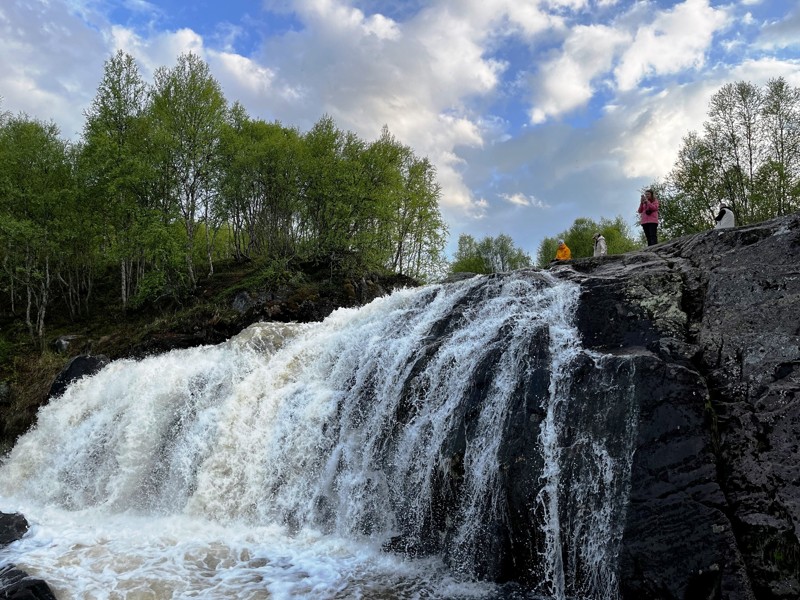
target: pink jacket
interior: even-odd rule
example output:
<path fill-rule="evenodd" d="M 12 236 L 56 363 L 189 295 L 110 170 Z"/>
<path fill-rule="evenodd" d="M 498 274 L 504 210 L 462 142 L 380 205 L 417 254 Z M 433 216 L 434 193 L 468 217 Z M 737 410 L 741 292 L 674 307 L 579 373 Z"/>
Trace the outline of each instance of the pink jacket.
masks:
<path fill-rule="evenodd" d="M 652 201 L 647 201 L 641 202 L 638 211 L 641 215 L 640 224 L 654 223 L 658 223 L 659 219 L 658 215 L 659 203 L 655 196 Z"/>

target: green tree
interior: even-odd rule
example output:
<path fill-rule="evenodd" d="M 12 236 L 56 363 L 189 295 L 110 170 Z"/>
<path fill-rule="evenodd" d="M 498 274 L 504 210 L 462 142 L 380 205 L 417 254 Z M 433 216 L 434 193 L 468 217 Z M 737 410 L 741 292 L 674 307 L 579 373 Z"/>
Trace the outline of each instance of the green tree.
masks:
<path fill-rule="evenodd" d="M 663 183 L 661 214 L 663 234 L 670 238 L 713 228 L 715 215 L 721 203 L 731 207 L 736 215 L 737 224 L 748 224 L 797 210 L 800 206 L 800 90 L 793 88 L 782 78 L 770 80 L 763 90 L 747 82 L 728 83 L 712 96 L 702 134 L 691 132 L 685 137 L 674 167 Z"/>
<path fill-rule="evenodd" d="M 285 128 L 279 124 L 250 119 L 240 104 L 234 103 L 221 137 L 220 154 L 224 166 L 220 177 L 219 201 L 224 210 L 231 233 L 232 252 L 237 261 L 267 255 L 275 258 L 286 258 L 295 255 L 299 236 L 298 203 L 301 187 L 301 143 L 299 133 L 294 129 Z"/>
<path fill-rule="evenodd" d="M 136 294 L 139 281 L 144 277 L 149 255 L 158 254 L 158 248 L 148 248 L 144 241 L 152 236 L 145 233 L 153 224 L 151 201 L 156 173 L 153 163 L 150 143 L 150 122 L 146 114 L 148 107 L 148 89 L 139 72 L 133 57 L 119 51 L 105 63 L 104 74 L 92 104 L 86 113 L 81 168 L 85 200 L 96 206 L 97 216 L 104 220 L 103 227 L 108 245 L 108 255 L 120 264 L 120 294 L 123 307 L 127 305 L 130 298 Z"/>
<path fill-rule="evenodd" d="M 468 272 L 484 274 L 510 271 L 531 266 L 532 262 L 529 255 L 514 245 L 512 238 L 504 234 L 495 237 L 487 236 L 480 241 L 476 241 L 473 237 L 467 234 L 460 234 L 458 242 L 458 247 L 450 269 L 451 273 Z"/>
<path fill-rule="evenodd" d="M 383 268 L 415 276 L 434 271 L 441 262 L 446 230 L 438 208 L 440 189 L 435 178 L 435 170 L 428 160 L 417 158 L 410 149 L 397 142 L 385 128 L 377 142 L 368 145 L 351 132 L 341 132 L 329 116 L 324 116 L 303 138 L 303 165 L 299 221 L 301 225 L 301 254 L 311 262 L 329 264 L 332 270 L 363 270 Z"/>
<path fill-rule="evenodd" d="M 491 273 L 491 268 L 484 258 L 480 251 L 478 243 L 473 236 L 466 234 L 460 234 L 458 241 L 458 245 L 452 262 L 450 266 L 450 272 L 453 273 L 463 272 L 485 274 Z"/>
<path fill-rule="evenodd" d="M 367 147 L 361 158 L 364 168 L 364 187 L 372 208 L 368 214 L 368 242 L 375 263 L 396 273 L 408 275 L 415 278 L 424 279 L 440 271 L 444 262 L 443 249 L 446 242 L 447 229 L 438 207 L 441 191 L 436 179 L 436 170 L 427 158 L 418 158 L 411 149 L 394 138 L 385 125 L 379 138 Z"/>
<path fill-rule="evenodd" d="M 336 207 L 340 202 L 339 195 L 341 191 L 337 177 L 345 141 L 343 132 L 337 128 L 332 118 L 326 115 L 321 118 L 303 138 L 302 178 L 304 183 L 301 191 L 302 255 L 312 262 L 334 262 L 341 259 L 348 242 L 346 234 L 337 221 Z"/>
<path fill-rule="evenodd" d="M 191 52 L 179 56 L 176 65 L 172 69 L 158 68 L 154 75 L 154 87 L 151 110 L 155 123 L 157 144 L 163 151 L 163 166 L 171 199 L 176 205 L 185 230 L 185 258 L 188 277 L 192 287 L 197 283 L 193 259 L 198 221 L 205 224 L 207 258 L 209 265 L 209 274 L 213 273 L 212 236 L 221 222 L 215 216 L 213 204 L 218 180 L 220 139 L 227 112 L 227 104 L 219 84 L 210 74 L 208 64 Z"/>
<path fill-rule="evenodd" d="M 773 215 L 780 215 L 798 209 L 800 194 L 800 89 L 791 87 L 783 78 L 771 79 L 767 84 L 762 105 L 762 125 L 764 129 L 764 161 L 759 166 L 756 177 L 760 195 L 760 206 L 757 212 L 759 218 L 766 219 Z"/>
<path fill-rule="evenodd" d="M 763 95 L 757 87 L 747 82 L 725 84 L 711 99 L 709 113 L 709 120 L 703 124 L 709 148 L 720 175 L 728 199 L 737 214 L 747 220 L 751 214 L 750 200 L 754 192 L 755 177 L 757 169 L 762 157 L 763 144 L 761 139 L 762 129 L 759 122 L 763 101 Z"/>
<path fill-rule="evenodd" d="M 713 226 L 714 218 L 720 203 L 724 201 L 725 193 L 716 176 L 715 162 L 712 151 L 704 140 L 694 132 L 690 132 L 684 139 L 676 163 L 657 196 L 660 202 L 659 213 L 661 221 L 660 236 L 667 238 L 671 238 L 706 230 Z"/>
<path fill-rule="evenodd" d="M 88 193 L 89 187 L 86 174 L 83 170 L 83 147 L 79 144 L 66 145 L 66 162 L 71 171 L 69 180 L 61 182 L 64 188 L 58 205 L 56 235 L 58 267 L 56 271 L 56 279 L 71 320 L 89 314 L 97 275 L 107 264 L 106 252 L 109 236 L 102 216 L 105 199 Z"/>
<path fill-rule="evenodd" d="M 54 289 L 58 274 L 60 246 L 64 233 L 63 212 L 70 208 L 70 196 L 72 192 L 72 172 L 69 161 L 67 144 L 60 139 L 57 127 L 51 123 L 44 123 L 21 116 L 7 120 L 0 129 L 0 251 L 6 283 L 11 298 L 20 297 L 25 306 L 25 321 L 31 335 L 43 342 L 46 314 L 53 300 Z"/>
<path fill-rule="evenodd" d="M 398 205 L 393 211 L 391 238 L 394 242 L 390 268 L 395 272 L 420 279 L 428 279 L 441 271 L 444 264 L 443 252 L 447 236 L 447 228 L 439 209 L 441 189 L 436 180 L 435 168 L 427 158 L 420 159 L 411 154 L 405 153 L 402 167 L 403 181 Z"/>

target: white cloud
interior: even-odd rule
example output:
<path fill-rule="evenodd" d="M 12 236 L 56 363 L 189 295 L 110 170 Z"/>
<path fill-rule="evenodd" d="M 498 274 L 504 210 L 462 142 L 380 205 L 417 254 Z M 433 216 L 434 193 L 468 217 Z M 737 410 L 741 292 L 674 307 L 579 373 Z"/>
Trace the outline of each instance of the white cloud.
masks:
<path fill-rule="evenodd" d="M 5 109 L 12 113 L 23 112 L 30 117 L 53 121 L 58 124 L 64 137 L 75 138 L 80 134 L 83 124 L 82 112 L 90 103 L 102 72 L 102 66 L 106 50 L 100 36 L 87 34 L 83 19 L 62 4 L 6 2 L 0 4 L 0 77 L 0 91 Z"/>
<path fill-rule="evenodd" d="M 549 205 L 532 195 L 527 195 L 520 192 L 510 194 L 500 194 L 500 197 L 504 200 L 513 205 L 526 207 L 545 208 L 549 208 Z"/>
<path fill-rule="evenodd" d="M 145 79 L 150 80 L 155 70 L 160 67 L 172 67 L 176 62 L 177 57 L 181 54 L 191 52 L 207 61 L 208 57 L 204 44 L 203 38 L 191 29 L 183 28 L 176 31 L 170 31 L 158 32 L 150 37 L 142 37 L 132 30 L 117 25 L 110 28 L 110 41 L 113 51 L 121 50 L 136 58 Z"/>
<path fill-rule="evenodd" d="M 536 3 L 530 2 L 520 2 L 512 0 L 504 5 L 510 23 L 521 31 L 526 37 L 530 38 L 544 31 L 551 30 L 563 30 L 565 26 L 563 17 L 557 14 L 550 14 L 543 10 Z"/>
<path fill-rule="evenodd" d="M 616 137 L 609 139 L 609 153 L 618 157 L 621 169 L 626 176 L 633 178 L 641 177 L 651 179 L 662 178 L 671 170 L 684 136 L 692 130 L 699 130 L 706 116 L 710 97 L 720 86 L 717 81 L 703 81 L 695 83 L 671 87 L 653 95 L 634 92 L 624 99 L 624 109 L 611 111 L 604 119 L 607 126 L 616 132 Z"/>
<path fill-rule="evenodd" d="M 531 120 L 534 124 L 543 122 L 549 117 L 565 113 L 583 105 L 591 99 L 595 92 L 594 80 L 608 71 L 611 66 L 617 49 L 629 39 L 626 33 L 607 26 L 599 25 L 574 27 L 565 41 L 562 52 L 556 59 L 543 65 L 538 76 L 536 95 L 538 99 L 531 110 Z"/>
<path fill-rule="evenodd" d="M 760 48 L 769 50 L 787 48 L 800 46 L 800 11 L 796 8 L 783 19 L 765 24 L 760 34 L 757 43 Z"/>
<path fill-rule="evenodd" d="M 270 69 L 262 66 L 252 60 L 235 53 L 225 52 L 211 52 L 209 58 L 210 68 L 216 77 L 231 96 L 230 100 L 240 99 L 242 95 L 247 96 L 267 95 L 271 92 L 272 84 L 275 78 L 275 73 Z M 288 99 L 296 101 L 297 95 Z"/>
<path fill-rule="evenodd" d="M 645 76 L 674 74 L 687 69 L 698 69 L 705 64 L 706 54 L 715 33 L 728 24 L 729 18 L 724 10 L 712 8 L 706 0 L 687 0 L 668 11 L 660 12 L 652 21 L 639 27 L 635 34 L 632 44 L 623 55 L 615 71 L 615 75 L 619 88 L 624 91 L 633 89 Z"/>

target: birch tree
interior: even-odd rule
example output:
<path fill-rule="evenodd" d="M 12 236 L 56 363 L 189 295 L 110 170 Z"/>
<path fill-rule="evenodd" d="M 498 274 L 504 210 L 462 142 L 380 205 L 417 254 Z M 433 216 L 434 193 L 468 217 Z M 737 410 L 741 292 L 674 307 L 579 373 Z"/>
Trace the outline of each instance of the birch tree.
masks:
<path fill-rule="evenodd" d="M 210 74 L 209 66 L 198 56 L 192 52 L 180 55 L 175 66 L 170 69 L 162 67 L 155 72 L 152 113 L 155 122 L 157 143 L 163 151 L 164 170 L 168 178 L 168 193 L 178 210 L 186 235 L 184 248 L 187 273 L 193 288 L 197 280 L 194 263 L 195 241 L 198 223 L 202 222 L 205 226 L 206 256 L 209 267 L 209 275 L 213 274 L 212 235 L 217 223 L 213 221 L 218 179 L 218 150 L 227 107 L 220 85 Z"/>

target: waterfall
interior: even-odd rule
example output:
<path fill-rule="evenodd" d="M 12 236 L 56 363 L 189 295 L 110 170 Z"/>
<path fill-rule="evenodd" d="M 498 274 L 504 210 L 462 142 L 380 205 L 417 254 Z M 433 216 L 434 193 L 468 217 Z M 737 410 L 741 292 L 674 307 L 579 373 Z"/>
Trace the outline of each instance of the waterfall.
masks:
<path fill-rule="evenodd" d="M 255 324 L 224 344 L 171 352 L 139 360 L 117 360 L 93 376 L 79 381 L 39 411 L 36 427 L 20 439 L 0 468 L 0 508 L 21 505 L 97 518 L 197 520 L 223 528 L 279 528 L 288 538 L 343 539 L 393 550 L 414 560 L 441 559 L 448 577 L 461 581 L 517 579 L 533 592 L 555 598 L 616 598 L 615 563 L 622 530 L 636 423 L 630 373 L 605 370 L 603 357 L 582 349 L 573 318 L 581 288 L 539 272 L 520 272 L 397 292 L 359 309 L 339 309 L 321 324 Z M 578 402 L 576 371 L 591 383 L 593 402 Z M 603 428 L 621 419 L 622 427 Z"/>

